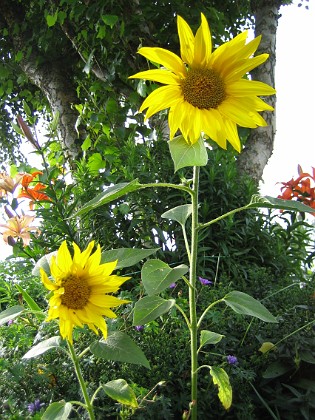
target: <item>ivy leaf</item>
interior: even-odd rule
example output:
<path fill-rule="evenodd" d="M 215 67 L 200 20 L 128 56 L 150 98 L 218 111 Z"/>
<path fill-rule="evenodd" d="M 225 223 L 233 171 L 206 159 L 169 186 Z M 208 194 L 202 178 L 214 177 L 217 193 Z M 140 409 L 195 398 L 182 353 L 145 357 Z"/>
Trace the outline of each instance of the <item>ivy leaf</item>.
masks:
<path fill-rule="evenodd" d="M 188 267 L 182 264 L 172 269 L 169 265 L 158 259 L 154 260 L 151 259 L 144 264 L 141 271 L 141 278 L 144 287 L 148 295 L 150 296 L 158 294 L 164 290 L 173 283 L 182 277 L 188 271 Z"/>
<path fill-rule="evenodd" d="M 226 304 L 233 309 L 236 313 L 245 315 L 249 315 L 260 319 L 266 322 L 278 323 L 278 322 L 274 316 L 269 312 L 267 308 L 258 301 L 249 295 L 242 292 L 236 291 L 232 291 L 226 295 L 223 299 Z"/>
<path fill-rule="evenodd" d="M 57 21 L 58 17 L 58 10 L 57 10 L 54 15 L 49 15 L 49 13 L 46 17 L 46 20 L 48 27 L 51 27 L 55 25 Z"/>
<path fill-rule="evenodd" d="M 135 305 L 134 312 L 133 322 L 133 326 L 143 325 L 155 319 L 165 313 L 169 311 L 171 307 L 173 307 L 175 303 L 174 299 L 165 300 L 157 296 L 146 296 L 138 301 Z"/>
<path fill-rule="evenodd" d="M 136 408 L 138 407 L 138 403 L 135 394 L 132 389 L 124 379 L 118 379 L 106 383 L 106 384 L 102 385 L 105 392 L 109 397 L 122 404 Z"/>
<path fill-rule="evenodd" d="M 212 377 L 214 385 L 218 385 L 218 396 L 224 408 L 227 410 L 231 407 L 232 401 L 232 388 L 230 384 L 229 377 L 226 372 L 222 368 L 213 366 L 214 367 L 210 367 L 210 374 Z"/>
<path fill-rule="evenodd" d="M 109 333 L 106 340 L 103 340 L 92 343 L 90 347 L 91 352 L 96 356 L 110 361 L 115 361 L 129 363 L 140 365 L 150 369 L 150 365 L 146 357 L 143 352 L 131 338 L 126 334 L 122 332 L 118 331 L 113 332 Z"/>
<path fill-rule="evenodd" d="M 180 135 L 176 137 L 168 142 L 170 151 L 174 164 L 175 172 L 180 169 L 184 167 L 199 166 L 205 166 L 208 161 L 208 155 L 206 147 L 203 139 L 201 137 L 197 142 L 193 144 L 189 144 L 185 141 L 184 137 Z"/>

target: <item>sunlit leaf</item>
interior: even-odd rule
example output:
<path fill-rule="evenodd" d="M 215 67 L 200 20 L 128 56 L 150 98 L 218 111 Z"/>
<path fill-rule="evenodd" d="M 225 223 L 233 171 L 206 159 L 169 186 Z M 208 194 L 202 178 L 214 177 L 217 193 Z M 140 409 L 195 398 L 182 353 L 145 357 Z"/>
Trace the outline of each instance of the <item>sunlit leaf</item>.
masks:
<path fill-rule="evenodd" d="M 192 205 L 190 204 L 183 204 L 185 205 L 178 206 L 165 212 L 160 217 L 176 221 L 182 225 L 184 225 L 186 221 L 190 216 L 192 212 Z"/>
<path fill-rule="evenodd" d="M 255 194 L 252 198 L 251 202 L 247 208 L 262 208 L 279 209 L 298 212 L 303 212 L 314 213 L 314 209 L 300 202 L 292 200 L 287 200 L 266 196 L 263 197 Z"/>
<path fill-rule="evenodd" d="M 0 313 L 0 325 L 6 324 L 9 320 L 12 320 L 19 316 L 19 315 L 25 311 L 25 308 L 19 305 L 15 305 L 7 309 Z"/>
<path fill-rule="evenodd" d="M 127 383 L 124 379 L 119 379 L 108 382 L 102 386 L 105 392 L 109 397 L 122 404 L 136 408 L 138 407 L 138 403 L 135 394 L 132 389 Z"/>
<path fill-rule="evenodd" d="M 221 339 L 225 336 L 211 331 L 206 330 L 202 330 L 200 334 L 200 347 L 201 347 L 208 344 L 216 344 L 221 341 Z"/>
<path fill-rule="evenodd" d="M 62 401 L 58 402 L 55 402 L 49 405 L 48 407 L 41 418 L 41 420 L 65 420 L 69 418 L 70 413 L 72 409 L 72 404 L 68 402 Z"/>
<path fill-rule="evenodd" d="M 101 262 L 104 263 L 113 261 L 118 260 L 116 268 L 117 269 L 133 266 L 145 258 L 157 252 L 159 248 L 149 249 L 145 249 L 123 248 L 109 250 L 102 252 L 102 257 Z"/>
<path fill-rule="evenodd" d="M 171 307 L 173 307 L 175 303 L 174 299 L 165 300 L 157 296 L 146 296 L 138 301 L 135 305 L 134 311 L 133 324 L 135 326 L 139 325 L 143 325 L 155 319 L 160 316 L 169 311 Z"/>
<path fill-rule="evenodd" d="M 180 169 L 184 167 L 199 166 L 205 166 L 208 161 L 208 156 L 204 141 L 201 137 L 197 142 L 193 144 L 189 144 L 185 141 L 184 137 L 180 135 L 181 136 L 176 137 L 168 142 L 170 151 L 174 164 L 175 172 Z"/>
<path fill-rule="evenodd" d="M 230 384 L 229 377 L 226 372 L 222 368 L 214 366 L 210 368 L 210 374 L 212 377 L 214 385 L 218 385 L 218 396 L 223 406 L 226 410 L 230 408 L 232 403 L 232 388 Z"/>
<path fill-rule="evenodd" d="M 57 348 L 60 347 L 61 341 L 61 340 L 60 336 L 54 336 L 43 341 L 32 347 L 22 358 L 24 359 L 28 359 L 36 357 L 44 353 L 53 348 Z"/>
<path fill-rule="evenodd" d="M 141 272 L 141 279 L 144 287 L 148 295 L 150 296 L 158 294 L 164 290 L 183 276 L 188 271 L 188 267 L 182 264 L 176 267 L 172 268 L 167 264 L 160 260 L 156 259 L 147 261 L 143 266 Z"/>

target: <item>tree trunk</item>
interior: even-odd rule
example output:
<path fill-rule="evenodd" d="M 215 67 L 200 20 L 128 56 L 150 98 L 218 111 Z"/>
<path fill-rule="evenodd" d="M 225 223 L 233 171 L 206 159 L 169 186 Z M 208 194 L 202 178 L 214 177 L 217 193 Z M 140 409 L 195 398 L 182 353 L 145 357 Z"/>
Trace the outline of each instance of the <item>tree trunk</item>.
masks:
<path fill-rule="evenodd" d="M 269 53 L 269 57 L 267 61 L 252 72 L 252 78 L 263 82 L 274 87 L 275 83 L 276 43 L 276 35 L 281 1 L 267 0 L 257 0 L 252 2 L 251 6 L 255 19 L 255 36 L 262 35 L 261 43 L 257 53 Z M 237 159 L 238 170 L 240 174 L 247 174 L 258 184 L 262 177 L 264 169 L 268 161 L 272 154 L 274 146 L 274 140 L 276 129 L 276 120 L 275 111 L 271 112 L 263 112 L 262 115 L 269 126 L 263 127 L 259 127 L 251 131 L 244 149 Z M 276 103 L 276 95 L 266 98 L 262 98 L 269 104 L 275 107 Z"/>
<path fill-rule="evenodd" d="M 22 30 L 25 17 L 25 11 L 21 3 L 10 0 L 0 0 L 0 11 L 1 19 L 7 26 L 12 44 L 15 51 L 23 51 L 24 55 L 19 64 L 22 70 L 27 76 L 43 93 L 47 99 L 51 108 L 53 114 L 59 113 L 58 135 L 66 158 L 72 166 L 74 160 L 78 158 L 81 151 L 80 146 L 81 142 L 75 127 L 78 115 L 73 106 L 78 100 L 75 87 L 71 79 L 67 74 L 72 74 L 69 58 L 64 59 L 64 52 L 60 51 L 60 60 L 52 59 L 47 58 L 47 53 L 44 57 L 33 43 L 31 53 L 27 52 L 27 48 L 31 34 Z M 19 30 L 15 30 L 18 25 Z"/>

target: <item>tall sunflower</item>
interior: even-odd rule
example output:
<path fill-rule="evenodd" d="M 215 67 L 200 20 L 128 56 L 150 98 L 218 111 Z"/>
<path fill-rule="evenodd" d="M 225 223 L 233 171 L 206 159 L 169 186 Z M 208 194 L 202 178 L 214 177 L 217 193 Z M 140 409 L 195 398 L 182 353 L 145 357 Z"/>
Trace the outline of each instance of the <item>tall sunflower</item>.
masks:
<path fill-rule="evenodd" d="M 115 313 L 109 308 L 116 307 L 129 301 L 119 299 L 109 294 L 117 291 L 122 283 L 123 283 L 131 277 L 122 277 L 115 275 L 110 275 L 117 265 L 117 261 L 108 263 L 100 264 L 101 260 L 101 252 L 99 244 L 96 250 L 93 254 L 94 242 L 93 240 L 82 253 L 77 245 L 73 243 L 74 254 L 72 258 L 65 240 L 61 245 L 56 255 L 51 258 L 50 269 L 54 281 L 50 281 L 45 271 L 41 269 L 41 277 L 45 287 L 53 292 L 52 296 L 49 300 L 49 309 L 46 321 L 59 318 L 60 324 L 60 333 L 62 337 L 73 343 L 72 336 L 74 326 L 83 327 L 84 323 L 97 334 L 100 329 L 105 339 L 107 336 L 107 326 L 103 316 L 110 318 L 116 318 Z"/>
<path fill-rule="evenodd" d="M 201 24 L 194 37 L 191 29 L 184 19 L 178 16 L 177 21 L 181 58 L 166 49 L 153 47 L 141 47 L 138 52 L 152 62 L 160 64 L 160 68 L 137 73 L 130 77 L 155 81 L 166 85 L 155 90 L 147 97 L 140 108 L 141 112 L 147 108 L 145 119 L 164 109 L 170 108 L 168 118 L 171 140 L 179 128 L 187 143 L 192 144 L 198 141 L 201 134 L 207 135 L 221 147 L 226 148 L 227 139 L 236 150 L 240 151 L 241 147 L 237 126 L 253 128 L 260 126 L 267 126 L 266 122 L 258 112 L 266 110 L 270 111 L 274 109 L 257 96 L 275 95 L 275 90 L 267 84 L 243 78 L 245 74 L 267 60 L 269 54 L 262 54 L 255 57 L 252 56 L 257 49 L 260 42 L 261 35 L 246 44 L 247 31 L 240 34 L 233 39 L 225 43 L 212 52 L 211 33 L 205 16 L 201 13 Z"/>

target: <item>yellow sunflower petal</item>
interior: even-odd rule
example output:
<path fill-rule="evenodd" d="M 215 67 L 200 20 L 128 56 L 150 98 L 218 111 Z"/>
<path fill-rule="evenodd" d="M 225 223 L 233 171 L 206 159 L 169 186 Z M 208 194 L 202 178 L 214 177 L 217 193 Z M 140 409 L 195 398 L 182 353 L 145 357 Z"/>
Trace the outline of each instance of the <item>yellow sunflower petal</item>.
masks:
<path fill-rule="evenodd" d="M 275 89 L 268 85 L 262 82 L 243 79 L 239 80 L 239 81 L 231 83 L 226 86 L 226 90 L 227 94 L 236 97 L 255 95 L 256 96 L 267 96 L 272 95 L 276 93 Z"/>
<path fill-rule="evenodd" d="M 207 21 L 204 15 L 205 14 L 201 14 L 201 24 L 197 31 L 195 38 L 194 53 L 194 59 L 192 65 L 193 68 L 198 68 L 202 67 L 207 66 L 210 60 L 212 49 L 212 43 L 210 29 Z"/>
<path fill-rule="evenodd" d="M 179 16 L 177 16 L 177 22 L 178 32 L 180 43 L 180 47 L 181 57 L 183 61 L 187 64 L 191 65 L 193 61 L 194 55 L 194 36 L 191 29 L 185 20 Z"/>
<path fill-rule="evenodd" d="M 116 298 L 116 297 L 109 295 L 97 294 L 92 293 L 89 298 L 89 302 L 93 304 L 102 308 L 107 308 L 120 306 L 121 304 L 128 303 L 129 301 Z"/>
<path fill-rule="evenodd" d="M 172 71 L 176 74 L 180 75 L 183 77 L 185 76 L 186 70 L 185 66 L 182 60 L 175 54 L 165 49 L 156 47 L 143 47 L 138 50 L 138 53 L 142 55 L 152 62 L 159 63 L 167 69 Z"/>
<path fill-rule="evenodd" d="M 244 31 L 231 40 L 219 46 L 211 55 L 209 62 L 209 66 L 215 69 L 220 73 L 225 70 L 223 69 L 233 60 L 234 62 L 235 57 L 243 46 L 244 46 L 248 35 L 248 31 Z"/>
<path fill-rule="evenodd" d="M 168 70 L 158 69 L 154 70 L 149 70 L 137 73 L 129 78 L 136 78 L 148 80 L 158 82 L 163 84 L 172 85 L 178 85 L 180 82 L 180 78 L 172 72 Z"/>
<path fill-rule="evenodd" d="M 41 279 L 45 287 L 49 290 L 54 290 L 58 289 L 59 286 L 54 283 L 50 281 L 45 271 L 41 268 L 40 267 L 40 271 Z"/>
<path fill-rule="evenodd" d="M 66 272 L 70 270 L 72 265 L 72 259 L 69 251 L 67 245 L 66 241 L 63 241 L 57 253 L 56 262 L 58 266 L 58 267 L 62 267 L 64 272 Z"/>
<path fill-rule="evenodd" d="M 236 151 L 240 152 L 241 150 L 241 144 L 240 139 L 238 133 L 237 127 L 235 123 L 228 119 L 224 119 L 224 124 L 226 132 L 227 138 L 229 142 L 233 147 Z"/>
<path fill-rule="evenodd" d="M 260 55 L 255 57 L 247 60 L 242 64 L 240 66 L 239 62 L 238 65 L 234 67 L 230 68 L 228 72 L 226 72 L 225 82 L 226 84 L 231 83 L 238 80 L 243 77 L 246 73 L 255 68 L 263 63 L 268 59 L 269 55 L 267 54 L 262 54 Z"/>
<path fill-rule="evenodd" d="M 143 103 L 139 111 L 141 112 L 148 107 L 146 115 L 146 119 L 163 109 L 165 109 L 174 105 L 180 100 L 181 90 L 180 86 L 168 85 L 170 86 L 164 86 L 157 89 L 150 94 Z"/>

